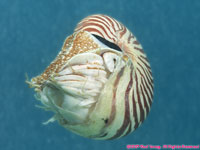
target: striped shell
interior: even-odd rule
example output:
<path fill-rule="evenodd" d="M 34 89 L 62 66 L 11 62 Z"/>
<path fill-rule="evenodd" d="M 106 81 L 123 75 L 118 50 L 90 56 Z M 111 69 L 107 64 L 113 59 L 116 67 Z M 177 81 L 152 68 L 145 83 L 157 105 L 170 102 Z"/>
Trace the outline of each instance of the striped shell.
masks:
<path fill-rule="evenodd" d="M 57 120 L 62 126 L 82 136 L 90 138 L 103 140 L 106 139 L 114 139 L 122 137 L 128 134 L 138 128 L 148 115 L 152 103 L 153 95 L 153 80 L 150 66 L 145 54 L 141 46 L 134 35 L 122 24 L 109 16 L 103 15 L 94 15 L 84 18 L 77 26 L 73 34 L 67 37 L 61 50 L 55 59 L 46 69 L 43 73 L 27 82 L 30 86 L 35 88 L 36 93 L 36 98 L 42 102 L 42 108 L 55 112 L 54 116 L 45 123 L 48 123 Z"/>

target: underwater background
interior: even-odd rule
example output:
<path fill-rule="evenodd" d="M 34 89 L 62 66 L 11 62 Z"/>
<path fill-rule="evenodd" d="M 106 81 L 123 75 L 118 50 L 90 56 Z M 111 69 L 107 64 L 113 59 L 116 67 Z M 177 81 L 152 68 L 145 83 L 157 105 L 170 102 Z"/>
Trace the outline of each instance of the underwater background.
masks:
<path fill-rule="evenodd" d="M 1 0 L 0 3 L 0 150 L 11 150 L 15 149 L 22 150 L 111 150 L 125 150 L 127 144 L 160 145 L 166 144 L 177 145 L 200 145 L 200 35 L 200 0 L 194 0 L 89 0 Z M 39 74 L 44 70 L 55 57 L 60 50 L 65 39 L 69 35 L 73 33 L 73 29 L 80 20 L 89 15 L 99 13 L 106 14 L 113 17 L 121 22 L 130 29 L 142 45 L 151 65 L 153 73 L 155 87 L 154 92 L 154 101 L 150 113 L 145 121 L 136 131 L 121 139 L 110 141 L 100 141 L 83 138 L 59 126 L 57 122 L 44 125 L 42 123 L 49 119 L 54 113 L 46 112 L 34 106 L 39 103 L 34 97 L 34 91 L 25 84 L 25 74 L 27 73 L 30 78 Z"/>

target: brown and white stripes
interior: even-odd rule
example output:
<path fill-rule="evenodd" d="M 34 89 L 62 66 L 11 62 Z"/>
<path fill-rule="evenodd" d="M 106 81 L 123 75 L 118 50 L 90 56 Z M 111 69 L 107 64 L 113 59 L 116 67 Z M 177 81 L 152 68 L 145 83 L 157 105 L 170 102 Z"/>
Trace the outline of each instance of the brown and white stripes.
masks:
<path fill-rule="evenodd" d="M 76 27 L 75 32 L 86 31 L 94 35 L 100 36 L 106 40 L 115 44 L 120 47 L 124 55 L 128 56 L 129 60 L 131 60 L 132 64 L 128 66 L 128 70 L 123 67 L 118 73 L 114 82 L 112 101 L 110 116 L 108 117 L 108 121 L 104 128 L 108 128 L 114 124 L 115 118 L 117 121 L 117 115 L 121 115 L 122 120 L 120 125 L 112 128 L 117 128 L 110 133 L 105 129 L 102 130 L 102 135 L 95 138 L 104 139 L 113 139 L 121 137 L 126 135 L 133 131 L 140 126 L 147 116 L 150 110 L 152 104 L 153 96 L 153 79 L 150 65 L 144 52 L 141 46 L 134 35 L 123 25 L 121 23 L 110 17 L 105 15 L 93 15 L 88 17 L 87 17 L 80 22 Z M 118 107 L 116 103 L 118 103 L 117 91 L 122 88 L 126 89 L 122 92 L 123 94 L 123 99 L 119 99 L 124 102 L 124 114 L 118 114 L 117 111 Z M 129 72 L 128 79 L 130 80 L 122 85 L 121 85 L 120 81 L 127 72 Z"/>

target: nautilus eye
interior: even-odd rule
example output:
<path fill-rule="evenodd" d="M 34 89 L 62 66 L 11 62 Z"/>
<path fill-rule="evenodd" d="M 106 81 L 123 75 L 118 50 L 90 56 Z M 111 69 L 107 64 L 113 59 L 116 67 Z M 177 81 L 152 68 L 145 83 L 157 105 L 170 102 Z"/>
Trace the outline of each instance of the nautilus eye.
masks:
<path fill-rule="evenodd" d="M 45 70 L 42 74 L 26 82 L 36 90 L 36 98 L 41 101 L 45 110 L 53 111 L 56 114 L 45 123 L 58 121 L 60 125 L 82 136 L 95 139 L 114 139 L 122 137 L 130 133 L 140 126 L 147 116 L 151 107 L 153 96 L 153 80 L 150 65 L 144 52 L 141 46 L 134 35 L 122 24 L 109 16 L 103 15 L 94 15 L 84 18 L 77 26 L 73 34 L 67 37 L 59 54 Z"/>

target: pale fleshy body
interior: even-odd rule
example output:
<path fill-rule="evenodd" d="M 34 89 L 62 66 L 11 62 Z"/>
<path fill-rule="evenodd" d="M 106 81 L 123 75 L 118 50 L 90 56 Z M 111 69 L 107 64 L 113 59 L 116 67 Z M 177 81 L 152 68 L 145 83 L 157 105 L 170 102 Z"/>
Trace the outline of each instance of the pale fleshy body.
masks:
<path fill-rule="evenodd" d="M 48 122 L 57 120 L 62 126 L 82 136 L 97 139 L 112 139 L 119 138 L 128 134 L 136 129 L 144 120 L 148 114 L 152 103 L 153 95 L 153 80 L 150 66 L 141 46 L 131 32 L 124 26 L 113 18 L 103 15 L 92 15 L 82 20 L 78 25 L 73 34 L 66 39 L 61 51 L 56 58 L 42 74 L 34 78 L 28 83 L 35 88 L 37 95 L 36 97 L 44 104 L 44 109 L 54 111 L 55 115 Z"/>

